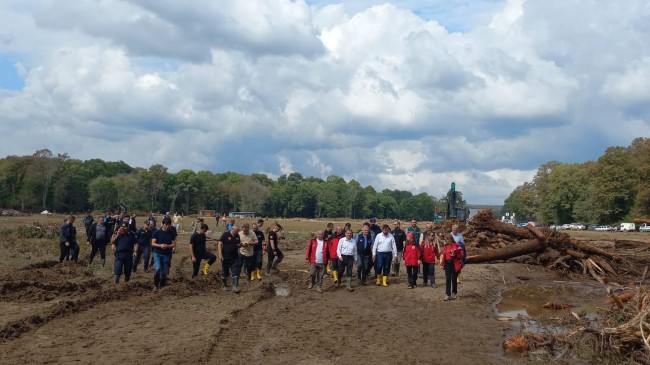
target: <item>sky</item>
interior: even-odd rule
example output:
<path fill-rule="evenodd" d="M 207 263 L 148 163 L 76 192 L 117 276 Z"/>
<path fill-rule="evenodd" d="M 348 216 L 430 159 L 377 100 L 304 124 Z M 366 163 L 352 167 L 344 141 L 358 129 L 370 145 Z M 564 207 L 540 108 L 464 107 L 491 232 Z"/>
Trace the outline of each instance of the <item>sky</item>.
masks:
<path fill-rule="evenodd" d="M 375 187 L 423 192 L 439 197 L 445 194 L 453 180 L 470 204 L 501 204 L 515 187 L 531 179 L 540 164 L 553 160 L 570 163 L 597 159 L 609 146 L 627 146 L 636 137 L 650 137 L 650 1 L 518 0 L 295 1 L 283 0 L 197 0 L 189 3 L 170 0 L 102 0 L 54 1 L 5 0 L 0 3 L 0 139 L 0 156 L 31 154 L 42 147 L 80 159 L 122 160 L 133 166 L 147 167 L 160 162 L 173 172 L 183 169 L 269 174 L 273 178 L 293 172 L 324 178 L 333 174 Z"/>

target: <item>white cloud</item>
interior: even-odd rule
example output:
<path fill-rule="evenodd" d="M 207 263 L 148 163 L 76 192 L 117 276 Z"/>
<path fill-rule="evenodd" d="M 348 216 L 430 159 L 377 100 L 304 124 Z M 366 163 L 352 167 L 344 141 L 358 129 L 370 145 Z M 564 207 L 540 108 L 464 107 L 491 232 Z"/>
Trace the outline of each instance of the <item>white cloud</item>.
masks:
<path fill-rule="evenodd" d="M 609 145 L 629 143 L 634 137 L 650 135 L 650 37 L 650 9 L 644 0 L 629 0 L 624 8 L 615 2 L 512 0 L 504 2 L 414 1 L 380 3 L 370 0 L 308 3 L 288 0 L 215 2 L 202 0 L 189 7 L 170 0 L 47 2 L 11 0 L 0 5 L 0 59 L 7 56 L 26 85 L 19 91 L 0 90 L 0 144 L 6 154 L 27 154 L 44 147 L 79 158 L 121 159 L 139 167 L 161 162 L 174 170 L 185 168 L 249 172 L 265 171 L 274 176 L 299 171 L 305 176 L 334 174 L 354 178 L 366 185 L 425 191 L 440 197 L 453 179 L 470 202 L 500 203 L 516 185 L 529 178 L 538 165 L 552 159 L 570 162 L 596 158 Z M 458 24 L 465 5 L 475 11 L 462 30 L 445 28 L 444 24 Z"/>

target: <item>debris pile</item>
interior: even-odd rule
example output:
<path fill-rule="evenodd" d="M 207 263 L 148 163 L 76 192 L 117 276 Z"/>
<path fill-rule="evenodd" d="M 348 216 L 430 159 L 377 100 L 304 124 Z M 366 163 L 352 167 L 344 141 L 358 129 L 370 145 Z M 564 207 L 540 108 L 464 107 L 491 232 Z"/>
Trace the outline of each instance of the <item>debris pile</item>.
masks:
<path fill-rule="evenodd" d="M 49 239 L 58 238 L 60 229 L 56 224 L 49 223 L 45 224 L 38 222 L 34 222 L 30 225 L 22 225 L 17 227 L 15 231 L 16 235 L 22 238 L 44 238 Z"/>
<path fill-rule="evenodd" d="M 21 212 L 16 210 L 10 209 L 0 209 L 0 216 L 9 216 L 13 217 L 18 216 L 28 216 L 29 214 Z"/>

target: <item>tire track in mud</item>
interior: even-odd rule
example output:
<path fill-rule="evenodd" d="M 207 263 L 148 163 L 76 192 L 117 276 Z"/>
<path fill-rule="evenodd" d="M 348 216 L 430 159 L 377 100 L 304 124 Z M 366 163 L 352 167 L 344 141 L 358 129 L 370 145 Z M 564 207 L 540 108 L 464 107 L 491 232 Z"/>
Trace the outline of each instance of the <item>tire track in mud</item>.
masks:
<path fill-rule="evenodd" d="M 92 274 L 83 265 L 66 263 L 62 265 L 55 261 L 48 261 L 32 264 L 4 275 L 0 278 L 2 282 L 0 301 L 8 303 L 39 302 L 56 301 L 52 306 L 36 313 L 29 314 L 17 320 L 8 322 L 0 331 L 0 344 L 13 340 L 50 322 L 73 314 L 77 314 L 93 308 L 98 304 L 147 295 L 162 295 L 182 298 L 197 295 L 215 290 L 219 285 L 216 276 L 212 275 L 198 280 L 189 280 L 184 274 L 182 269 L 190 257 L 184 256 L 179 265 L 175 265 L 175 277 L 169 281 L 169 285 L 157 294 L 151 293 L 152 283 L 143 277 L 115 286 L 109 280 L 96 278 L 76 283 L 68 280 L 68 276 L 78 277 Z M 39 281 L 39 279 L 52 280 L 54 281 Z M 71 298 L 61 298 L 65 295 Z"/>
<path fill-rule="evenodd" d="M 209 363 L 217 361 L 227 363 L 240 363 L 244 361 L 244 355 L 248 353 L 253 349 L 258 353 L 259 339 L 258 335 L 264 323 L 258 320 L 258 315 L 246 316 L 258 307 L 258 304 L 266 304 L 268 300 L 272 300 L 276 297 L 273 280 L 269 283 L 267 277 L 260 288 L 261 292 L 259 296 L 252 302 L 245 307 L 236 309 L 230 312 L 228 318 L 225 318 L 220 321 L 218 330 L 213 334 L 207 348 L 201 355 L 199 363 Z M 234 335 L 228 335 L 231 331 Z"/>

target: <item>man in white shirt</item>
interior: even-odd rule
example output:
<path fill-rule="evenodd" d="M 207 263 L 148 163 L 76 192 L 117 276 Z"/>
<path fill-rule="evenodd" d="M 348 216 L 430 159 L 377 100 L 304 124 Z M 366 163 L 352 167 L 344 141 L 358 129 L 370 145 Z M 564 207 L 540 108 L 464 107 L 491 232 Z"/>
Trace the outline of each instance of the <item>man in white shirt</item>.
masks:
<path fill-rule="evenodd" d="M 308 245 L 306 253 L 306 259 L 310 265 L 310 283 L 308 289 L 312 289 L 315 283 L 318 293 L 322 293 L 322 283 L 326 265 L 329 260 L 329 254 L 328 241 L 324 240 L 323 231 L 318 231 L 316 237 L 311 239 Z"/>
<path fill-rule="evenodd" d="M 395 240 L 393 236 L 390 232 L 390 227 L 385 223 L 382 228 L 382 233 L 376 236 L 373 245 L 372 251 L 377 277 L 376 285 L 387 287 L 388 285 L 388 276 L 390 272 L 391 265 L 393 258 L 397 258 L 397 250 Z"/>
<path fill-rule="evenodd" d="M 340 263 L 340 274 L 342 279 L 344 272 L 347 276 L 347 282 L 346 287 L 349 292 L 355 291 L 351 286 L 353 264 L 357 264 L 357 244 L 355 238 L 354 240 L 352 230 L 347 230 L 345 233 L 345 237 L 339 240 L 337 249 L 337 253 Z M 338 287 L 338 282 L 335 287 Z"/>

